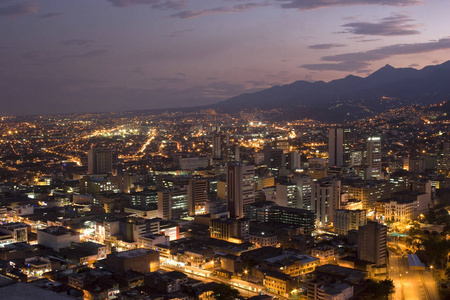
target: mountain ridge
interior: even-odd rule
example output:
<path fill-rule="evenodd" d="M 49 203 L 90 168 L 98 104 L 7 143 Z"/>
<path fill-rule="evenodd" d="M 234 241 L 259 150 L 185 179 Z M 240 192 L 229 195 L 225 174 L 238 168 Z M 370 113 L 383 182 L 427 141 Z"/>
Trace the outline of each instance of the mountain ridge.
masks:
<path fill-rule="evenodd" d="M 419 70 L 412 68 L 395 68 L 388 64 L 366 77 L 351 75 L 327 82 L 321 81 L 312 82 L 302 81 L 297 81 L 284 85 L 278 85 L 257 92 L 241 94 L 207 107 L 230 112 L 235 112 L 240 110 L 253 108 L 266 109 L 294 107 L 304 107 L 305 111 L 324 110 L 330 109 L 337 101 L 345 106 L 347 102 L 365 102 L 366 110 L 377 112 L 382 112 L 382 99 L 390 98 L 400 100 L 399 104 L 405 105 L 417 103 L 424 104 L 430 104 L 450 98 L 450 60 L 438 65 L 427 66 Z M 357 113 L 355 117 L 360 118 Z"/>

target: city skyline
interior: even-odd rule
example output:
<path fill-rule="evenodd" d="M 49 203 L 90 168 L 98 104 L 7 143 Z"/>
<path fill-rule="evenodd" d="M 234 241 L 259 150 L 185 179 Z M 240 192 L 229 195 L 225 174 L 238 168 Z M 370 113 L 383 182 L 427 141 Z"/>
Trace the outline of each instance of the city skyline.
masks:
<path fill-rule="evenodd" d="M 244 93 L 301 80 L 331 80 L 353 74 L 363 77 L 386 64 L 401 67 L 422 68 L 427 65 L 442 63 L 448 59 L 444 54 L 450 47 L 450 40 L 446 31 L 446 16 L 450 3 L 442 0 L 434 1 L 403 0 L 399 1 L 354 0 L 350 1 L 248 1 L 124 0 L 78 1 L 25 1 L 9 0 L 0 2 L 0 35 L 2 39 L 0 62 L 4 71 L 0 75 L 2 115 L 7 115 L 132 110 L 207 105 Z"/>

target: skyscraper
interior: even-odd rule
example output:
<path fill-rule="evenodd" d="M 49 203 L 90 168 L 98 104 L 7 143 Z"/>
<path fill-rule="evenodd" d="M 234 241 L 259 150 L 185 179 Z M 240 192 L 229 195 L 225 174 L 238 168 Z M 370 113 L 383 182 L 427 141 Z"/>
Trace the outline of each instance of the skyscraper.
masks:
<path fill-rule="evenodd" d="M 312 201 L 311 210 L 315 212 L 316 216 L 316 223 L 317 227 L 325 227 L 329 225 L 333 222 L 334 211 L 340 208 L 341 180 L 322 180 L 324 181 L 314 182 L 312 186 Z"/>
<path fill-rule="evenodd" d="M 102 174 L 111 173 L 113 168 L 113 155 L 111 149 L 95 148 L 91 148 L 88 152 L 88 174 Z"/>
<path fill-rule="evenodd" d="M 347 129 L 334 127 L 329 129 L 329 165 L 332 166 L 342 167 L 343 166 L 348 166 L 350 162 L 350 129 Z"/>
<path fill-rule="evenodd" d="M 371 177 L 378 179 L 381 179 L 381 138 L 379 137 L 369 137 L 367 140 L 367 165 L 370 167 L 371 171 Z"/>
<path fill-rule="evenodd" d="M 244 212 L 243 207 L 248 204 L 255 202 L 255 170 L 253 165 L 245 165 L 237 162 L 227 164 L 227 192 L 228 208 L 230 212 L 230 216 L 235 218 L 239 218 L 244 216 Z"/>
<path fill-rule="evenodd" d="M 223 160 L 226 158 L 229 144 L 229 138 L 227 134 L 221 134 L 215 133 L 213 136 L 213 158 L 216 159 Z"/>
<path fill-rule="evenodd" d="M 387 227 L 383 225 L 373 221 L 369 221 L 366 225 L 359 227 L 358 232 L 358 259 L 373 263 L 377 265 L 381 265 L 386 264 L 387 252 L 386 242 L 387 240 Z"/>
<path fill-rule="evenodd" d="M 189 180 L 189 215 L 192 216 L 197 214 L 201 214 L 205 213 L 205 206 L 208 199 L 208 181 L 205 179 L 193 178 Z"/>

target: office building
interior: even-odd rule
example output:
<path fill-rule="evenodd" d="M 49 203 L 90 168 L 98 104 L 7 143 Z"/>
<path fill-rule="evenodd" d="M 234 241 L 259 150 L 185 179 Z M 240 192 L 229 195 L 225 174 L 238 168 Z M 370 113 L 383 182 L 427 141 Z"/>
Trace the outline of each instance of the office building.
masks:
<path fill-rule="evenodd" d="M 311 177 L 306 175 L 297 175 L 297 174 L 292 178 L 292 182 L 296 184 L 298 196 L 297 197 L 297 204 L 296 208 L 298 208 L 310 210 L 311 208 L 312 186 L 312 182 L 313 182 Z"/>
<path fill-rule="evenodd" d="M 255 202 L 255 183 L 254 179 L 255 175 L 254 165 L 246 165 L 236 162 L 227 165 L 227 196 L 228 208 L 230 212 L 230 216 L 234 218 L 244 217 L 244 206 Z"/>
<path fill-rule="evenodd" d="M 383 225 L 373 221 L 369 221 L 366 225 L 359 227 L 358 232 L 358 259 L 372 263 L 378 266 L 386 264 L 387 260 L 387 249 L 386 245 L 387 239 L 387 227 Z"/>
<path fill-rule="evenodd" d="M 188 216 L 188 201 L 189 203 L 188 188 L 184 187 L 162 191 L 158 191 L 158 217 L 167 220 L 177 220 Z"/>
<path fill-rule="evenodd" d="M 341 186 L 341 180 L 321 180 L 323 181 L 314 182 L 312 185 L 312 201 L 311 210 L 315 212 L 316 216 L 316 226 L 320 228 L 328 226 L 332 224 L 333 220 L 333 215 L 335 210 L 340 208 Z"/>
<path fill-rule="evenodd" d="M 217 133 L 213 134 L 213 158 L 219 160 L 225 160 L 227 154 L 229 143 L 229 136 L 226 134 L 222 134 Z"/>
<path fill-rule="evenodd" d="M 329 129 L 329 143 L 328 147 L 329 157 L 329 166 L 334 166 L 338 167 L 349 166 L 350 162 L 350 129 L 338 128 L 334 127 Z"/>
<path fill-rule="evenodd" d="M 206 213 L 205 208 L 206 202 L 208 199 L 208 181 L 205 179 L 193 178 L 189 180 L 188 194 L 189 210 L 189 215 L 191 216 L 199 214 L 203 214 Z"/>
<path fill-rule="evenodd" d="M 245 217 L 251 221 L 263 223 L 279 223 L 299 226 L 303 227 L 305 233 L 309 233 L 313 231 L 315 227 L 315 215 L 313 211 L 302 209 L 278 206 L 274 202 L 268 201 L 261 201 L 263 202 L 258 202 L 245 206 Z"/>
<path fill-rule="evenodd" d="M 361 226 L 365 226 L 367 222 L 366 215 L 366 210 L 354 210 L 338 209 L 340 210 L 335 210 L 334 215 L 334 224 L 335 232 L 341 235 L 347 236 L 349 230 L 357 229 Z"/>
<path fill-rule="evenodd" d="M 222 218 L 218 219 L 214 219 L 210 220 L 210 237 L 217 239 L 225 240 L 238 243 L 249 239 L 249 220 L 244 218 L 236 219 L 231 219 Z"/>
<path fill-rule="evenodd" d="M 371 172 L 371 177 L 377 179 L 382 179 L 381 160 L 381 138 L 379 137 L 369 137 L 367 140 L 367 146 L 366 150 L 367 156 L 367 164 L 370 168 Z"/>
<path fill-rule="evenodd" d="M 103 174 L 112 173 L 113 167 L 113 154 L 111 149 L 91 148 L 88 152 L 88 174 Z"/>

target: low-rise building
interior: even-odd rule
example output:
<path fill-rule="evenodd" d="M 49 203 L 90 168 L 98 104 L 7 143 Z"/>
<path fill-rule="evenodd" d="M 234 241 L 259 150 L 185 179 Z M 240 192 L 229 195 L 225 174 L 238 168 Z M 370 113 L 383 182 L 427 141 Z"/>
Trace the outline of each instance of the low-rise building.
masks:
<path fill-rule="evenodd" d="M 60 248 L 69 247 L 72 243 L 76 243 L 80 242 L 80 234 L 72 229 L 68 229 L 64 227 L 55 226 L 51 226 L 41 230 L 37 230 L 37 235 L 38 243 L 45 246 L 49 247 L 58 252 Z"/>

